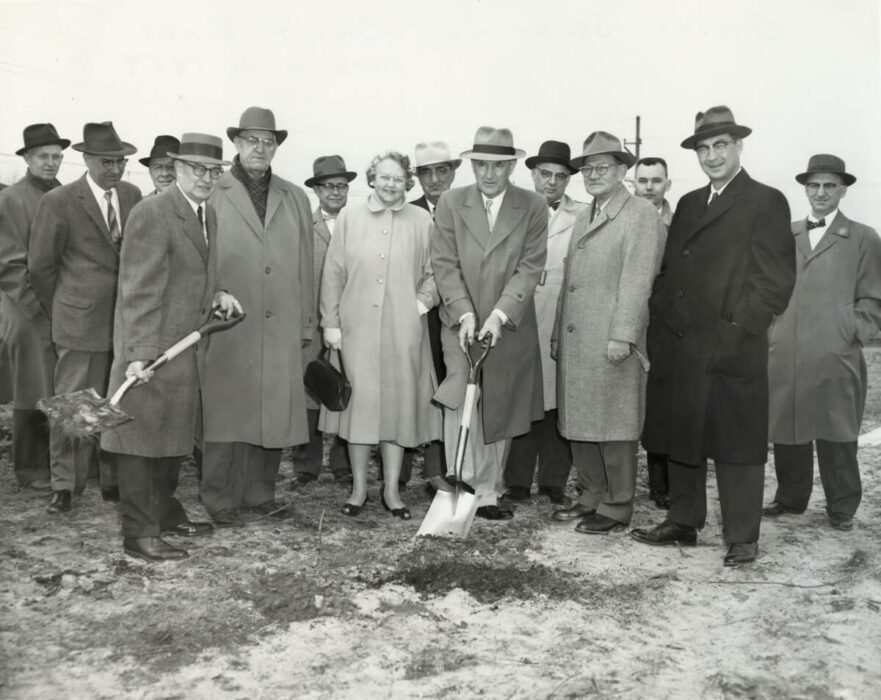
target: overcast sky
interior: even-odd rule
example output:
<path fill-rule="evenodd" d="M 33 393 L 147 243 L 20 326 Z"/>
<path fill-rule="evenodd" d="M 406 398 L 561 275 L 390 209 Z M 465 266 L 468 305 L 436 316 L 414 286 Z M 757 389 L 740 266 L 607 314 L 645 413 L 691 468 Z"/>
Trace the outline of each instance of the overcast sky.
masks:
<path fill-rule="evenodd" d="M 20 147 L 23 125 L 51 120 L 63 136 L 79 142 L 84 122 L 112 120 L 122 138 L 140 149 L 130 165 L 130 179 L 147 191 L 149 180 L 135 158 L 147 155 L 155 134 L 202 131 L 223 136 L 227 158 L 235 153 L 224 132 L 250 104 L 270 107 L 289 136 L 272 165 L 278 174 L 300 184 L 310 175 L 314 157 L 339 152 L 359 174 L 351 195 L 364 196 L 364 168 L 373 154 L 392 147 L 410 154 L 418 140 L 447 140 L 455 152 L 469 148 L 479 125 L 506 126 L 514 132 L 515 144 L 532 155 L 546 138 L 567 141 L 578 154 L 588 133 L 601 128 L 633 141 L 635 115 L 642 116 L 642 155 L 663 155 L 670 163 L 674 199 L 705 182 L 693 154 L 678 146 L 693 130 L 695 113 L 717 104 L 730 105 L 738 122 L 754 128 L 743 151 L 743 164 L 754 177 L 784 190 L 797 216 L 805 214 L 804 191 L 792 180 L 814 152 L 833 152 L 843 157 L 858 180 L 841 207 L 851 216 L 881 228 L 881 87 L 878 0 L 675 1 L 517 0 L 356 1 L 352 0 L 262 1 L 0 2 L 0 180 L 7 182 L 23 173 L 23 162 L 11 154 Z M 80 174 L 81 155 L 68 149 L 61 180 L 68 181 Z M 580 177 L 574 177 L 568 192 L 586 201 Z M 514 172 L 517 183 L 532 186 L 525 165 Z M 456 185 L 472 181 L 467 163 L 460 168 Z"/>

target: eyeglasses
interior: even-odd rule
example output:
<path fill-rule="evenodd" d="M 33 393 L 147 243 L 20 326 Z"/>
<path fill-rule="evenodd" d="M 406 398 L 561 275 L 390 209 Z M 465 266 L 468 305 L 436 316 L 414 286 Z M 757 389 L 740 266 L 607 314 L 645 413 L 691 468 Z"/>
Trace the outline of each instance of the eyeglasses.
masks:
<path fill-rule="evenodd" d="M 387 185 L 392 183 L 396 185 L 402 185 L 406 182 L 406 178 L 399 176 L 393 176 L 382 174 L 375 177 L 380 182 Z"/>
<path fill-rule="evenodd" d="M 544 169 L 540 169 L 536 168 L 533 172 L 537 172 L 540 178 L 544 180 L 549 180 L 553 179 L 556 183 L 561 183 L 569 179 L 570 175 L 566 173 L 554 172 Z M 604 172 L 599 174 L 604 174 Z"/>
<path fill-rule="evenodd" d="M 212 180 L 216 180 L 220 178 L 223 173 L 223 168 L 218 166 L 216 167 L 209 168 L 203 165 L 187 161 L 181 161 L 188 165 L 192 170 L 194 175 L 198 178 L 203 177 L 207 172 Z"/>
<path fill-rule="evenodd" d="M 175 173 L 175 168 L 173 162 L 171 163 L 166 163 L 152 164 L 149 166 L 149 170 L 170 173 Z"/>
<path fill-rule="evenodd" d="M 600 165 L 593 166 L 587 165 L 580 168 L 582 174 L 589 177 L 595 172 L 597 176 L 602 177 L 606 175 L 610 168 L 615 166 L 612 164 L 598 164 Z"/>
<path fill-rule="evenodd" d="M 419 177 L 424 177 L 433 174 L 439 177 L 446 177 L 452 171 L 449 165 L 439 165 L 432 168 L 426 166 L 424 167 L 417 168 L 417 173 Z"/>
<path fill-rule="evenodd" d="M 712 144 L 711 147 L 705 146 L 700 146 L 695 149 L 698 157 L 702 159 L 707 157 L 711 148 L 715 155 L 720 155 L 726 152 L 727 148 L 732 145 L 733 141 L 720 140 Z"/>
<path fill-rule="evenodd" d="M 808 193 L 812 195 L 817 194 L 821 187 L 825 193 L 834 193 L 841 185 L 834 183 L 826 182 L 828 183 L 806 183 L 805 188 Z"/>
<path fill-rule="evenodd" d="M 259 145 L 261 145 L 267 150 L 271 150 L 277 147 L 277 142 L 275 138 L 271 138 L 251 136 L 243 136 L 241 137 L 250 148 L 255 148 Z"/>
<path fill-rule="evenodd" d="M 102 166 L 105 170 L 110 170 L 116 167 L 124 169 L 129 159 L 125 158 L 120 158 L 114 159 L 106 158 L 102 158 L 100 162 Z"/>
<path fill-rule="evenodd" d="M 331 183 L 319 183 L 317 186 L 323 189 L 328 192 L 335 192 L 344 193 L 349 190 L 349 185 L 345 183 L 341 184 Z"/>

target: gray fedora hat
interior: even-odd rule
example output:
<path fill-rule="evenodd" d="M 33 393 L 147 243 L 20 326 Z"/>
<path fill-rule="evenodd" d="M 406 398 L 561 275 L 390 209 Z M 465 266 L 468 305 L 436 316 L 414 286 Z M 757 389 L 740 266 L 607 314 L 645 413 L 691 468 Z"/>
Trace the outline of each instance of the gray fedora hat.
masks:
<path fill-rule="evenodd" d="M 269 131 L 275 134 L 278 145 L 281 145 L 289 133 L 285 130 L 277 129 L 274 114 L 270 109 L 253 106 L 248 108 L 242 113 L 238 127 L 227 127 L 227 134 L 231 141 L 243 131 L 248 130 L 262 130 Z"/>
<path fill-rule="evenodd" d="M 222 151 L 222 140 L 216 136 L 200 133 L 191 132 L 182 134 L 180 145 L 176 152 L 167 152 L 166 155 L 174 159 L 207 165 L 216 165 L 220 166 L 231 165 L 231 161 L 224 161 Z"/>
<path fill-rule="evenodd" d="M 589 157 L 604 154 L 609 154 L 629 169 L 637 159 L 634 155 L 625 150 L 621 140 L 608 132 L 600 131 L 595 131 L 588 136 L 583 145 L 582 155 L 570 160 L 571 168 L 580 169 Z"/>
<path fill-rule="evenodd" d="M 845 161 L 837 156 L 829 154 L 817 154 L 810 157 L 807 169 L 806 171 L 795 176 L 796 181 L 801 184 L 805 184 L 808 177 L 813 174 L 822 173 L 836 174 L 840 176 L 847 187 L 857 181 L 856 177 L 846 171 Z"/>
<path fill-rule="evenodd" d="M 349 183 L 358 176 L 355 172 L 347 170 L 345 163 L 342 157 L 338 155 L 328 155 L 317 157 L 313 163 L 313 176 L 308 179 L 304 183 L 306 187 L 310 187 L 322 181 L 331 177 L 345 177 Z"/>
<path fill-rule="evenodd" d="M 520 149 L 514 148 L 512 131 L 503 127 L 499 129 L 489 126 L 482 126 L 476 132 L 472 149 L 461 153 L 459 157 L 487 161 L 499 161 L 516 159 L 524 157 L 527 153 Z"/>
<path fill-rule="evenodd" d="M 722 105 L 709 108 L 706 112 L 697 112 L 695 119 L 695 130 L 693 134 L 681 142 L 681 147 L 692 150 L 696 148 L 697 142 L 703 139 L 726 133 L 737 139 L 744 138 L 753 132 L 750 128 L 736 123 L 732 112 L 727 106 Z"/>
<path fill-rule="evenodd" d="M 83 141 L 72 146 L 73 149 L 90 155 L 109 156 L 128 156 L 137 152 L 136 147 L 129 143 L 121 141 L 111 121 L 107 121 L 99 123 L 85 123 L 83 133 Z"/>

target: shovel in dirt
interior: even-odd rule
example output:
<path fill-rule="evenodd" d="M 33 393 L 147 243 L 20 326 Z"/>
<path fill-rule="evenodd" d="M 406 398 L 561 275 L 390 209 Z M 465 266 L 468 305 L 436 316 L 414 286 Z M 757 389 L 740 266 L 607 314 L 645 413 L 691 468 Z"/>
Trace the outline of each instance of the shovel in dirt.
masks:
<path fill-rule="evenodd" d="M 130 416 L 118 406 L 125 393 L 137 383 L 138 379 L 132 376 L 127 378 L 110 399 L 103 398 L 92 388 L 55 396 L 39 400 L 36 406 L 50 418 L 52 428 L 73 439 L 88 437 L 132 420 Z M 163 352 L 144 369 L 149 370 L 156 370 L 163 366 L 207 335 L 228 329 L 245 319 L 245 313 L 227 318 L 213 318 Z"/>
<path fill-rule="evenodd" d="M 488 355 L 491 347 L 488 340 L 479 358 L 474 362 L 470 352 L 466 353 L 469 365 L 469 374 L 458 433 L 454 467 L 455 482 L 453 491 L 438 490 L 426 515 L 418 531 L 417 536 L 429 535 L 466 537 L 470 529 L 478 506 L 479 500 L 474 491 L 462 478 L 466 447 L 472 419 L 479 395 L 478 381 L 480 370 Z"/>

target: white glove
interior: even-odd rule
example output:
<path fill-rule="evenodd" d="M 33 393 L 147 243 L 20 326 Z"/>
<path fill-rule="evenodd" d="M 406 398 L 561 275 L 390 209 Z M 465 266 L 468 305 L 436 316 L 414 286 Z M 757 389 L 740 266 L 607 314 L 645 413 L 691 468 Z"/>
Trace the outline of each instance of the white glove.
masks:
<path fill-rule="evenodd" d="M 341 330 L 337 328 L 326 328 L 323 332 L 324 343 L 332 349 L 339 351 L 341 348 L 341 339 L 342 337 Z"/>

